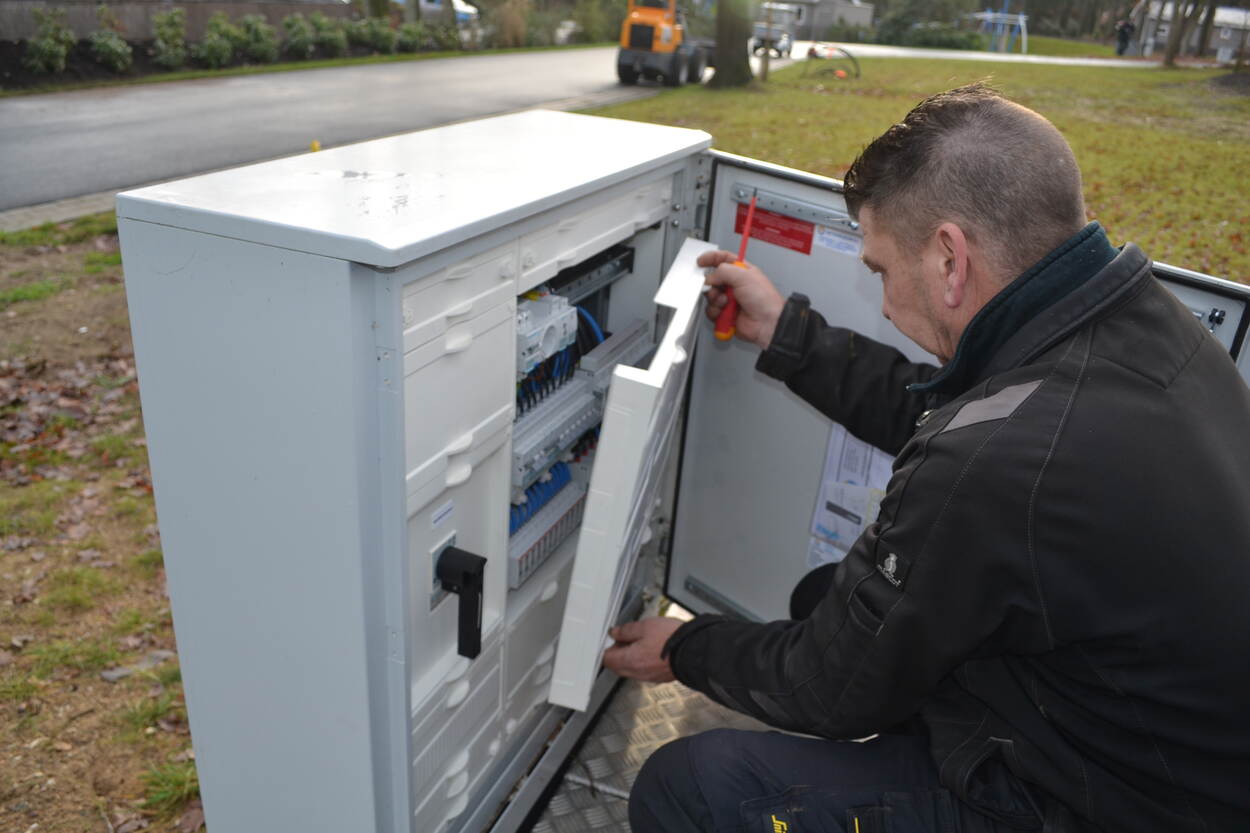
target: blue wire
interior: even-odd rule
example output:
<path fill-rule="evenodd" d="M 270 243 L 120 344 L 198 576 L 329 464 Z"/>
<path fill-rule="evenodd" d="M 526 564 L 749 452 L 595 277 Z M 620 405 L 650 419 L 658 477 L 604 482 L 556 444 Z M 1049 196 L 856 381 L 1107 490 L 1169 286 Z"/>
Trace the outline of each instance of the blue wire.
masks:
<path fill-rule="evenodd" d="M 599 343 L 602 343 L 605 339 L 602 331 L 599 325 L 585 308 L 578 306 L 577 308 L 579 313 L 587 322 L 591 327 Z"/>

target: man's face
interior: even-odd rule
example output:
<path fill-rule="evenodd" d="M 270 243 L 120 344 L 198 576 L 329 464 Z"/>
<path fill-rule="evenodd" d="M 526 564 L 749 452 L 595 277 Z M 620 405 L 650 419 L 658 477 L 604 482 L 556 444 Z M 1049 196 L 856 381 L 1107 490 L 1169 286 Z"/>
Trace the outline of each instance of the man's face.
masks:
<path fill-rule="evenodd" d="M 881 278 L 883 289 L 882 313 L 905 335 L 924 349 L 936 355 L 944 363 L 950 360 L 953 350 L 948 330 L 940 316 L 942 309 L 940 280 L 926 280 L 926 247 L 916 252 L 907 251 L 866 205 L 858 213 L 863 242 L 861 258 L 867 267 Z"/>

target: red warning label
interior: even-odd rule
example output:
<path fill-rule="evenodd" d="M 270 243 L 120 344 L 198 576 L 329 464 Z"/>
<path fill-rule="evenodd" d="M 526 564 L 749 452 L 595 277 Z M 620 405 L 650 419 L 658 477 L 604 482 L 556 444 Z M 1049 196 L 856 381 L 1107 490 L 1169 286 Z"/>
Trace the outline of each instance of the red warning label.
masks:
<path fill-rule="evenodd" d="M 757 206 L 754 214 L 750 237 L 805 254 L 811 253 L 815 224 L 777 213 L 762 209 Z M 749 206 L 739 203 L 737 207 L 735 223 L 735 232 L 741 235 Z"/>

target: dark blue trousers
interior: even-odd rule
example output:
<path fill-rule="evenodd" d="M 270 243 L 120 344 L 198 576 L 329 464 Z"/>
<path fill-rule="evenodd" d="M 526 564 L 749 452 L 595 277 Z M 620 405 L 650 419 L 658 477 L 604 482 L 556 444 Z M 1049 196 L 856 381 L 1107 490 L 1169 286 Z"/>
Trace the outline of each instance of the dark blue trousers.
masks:
<path fill-rule="evenodd" d="M 979 833 L 997 833 L 990 820 L 963 805 L 941 786 L 923 733 L 883 734 L 867 742 L 834 741 L 769 732 L 756 732 L 725 729 L 685 737 L 661 747 L 646 761 L 631 791 L 629 813 L 632 833 Z M 824 565 L 805 576 L 791 594 L 791 618 L 806 619 L 832 583 L 834 565 Z"/>
<path fill-rule="evenodd" d="M 941 786 L 923 735 L 882 735 L 867 742 L 833 741 L 784 734 L 722 729 L 683 738 L 659 748 L 643 766 L 630 794 L 629 817 L 633 833 L 926 833 L 993 833 L 996 829 L 989 820 L 961 804 Z"/>

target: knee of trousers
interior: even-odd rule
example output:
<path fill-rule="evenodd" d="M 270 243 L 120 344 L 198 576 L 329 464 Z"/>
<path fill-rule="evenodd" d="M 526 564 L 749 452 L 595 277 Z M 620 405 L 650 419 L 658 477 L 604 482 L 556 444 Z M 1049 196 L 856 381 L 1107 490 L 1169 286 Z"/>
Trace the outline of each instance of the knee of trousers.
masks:
<path fill-rule="evenodd" d="M 659 748 L 647 759 L 636 778 L 630 793 L 630 818 L 683 819 L 701 819 L 707 815 L 706 795 L 719 793 L 720 782 L 733 783 L 733 771 L 741 768 L 743 763 L 735 730 L 716 729 L 672 741 Z M 695 760 L 699 765 L 696 773 Z"/>

